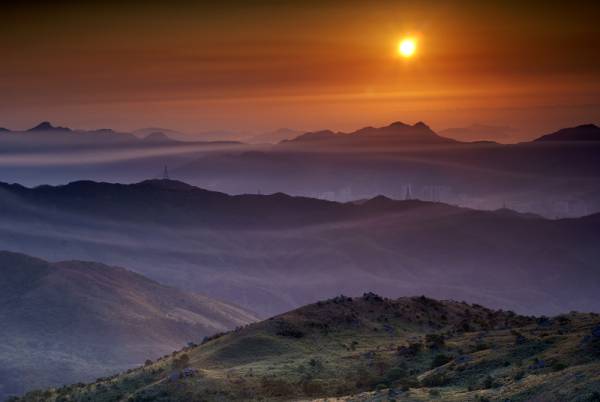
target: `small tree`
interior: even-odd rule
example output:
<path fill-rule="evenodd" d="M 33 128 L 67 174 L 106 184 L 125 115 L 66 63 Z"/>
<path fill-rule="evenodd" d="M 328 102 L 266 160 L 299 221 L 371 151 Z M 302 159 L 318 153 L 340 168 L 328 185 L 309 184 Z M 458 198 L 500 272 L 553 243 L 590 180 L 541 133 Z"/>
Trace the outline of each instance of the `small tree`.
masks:
<path fill-rule="evenodd" d="M 173 364 L 173 368 L 176 369 L 183 369 L 189 366 L 189 362 L 190 360 L 188 355 L 187 354 L 183 354 L 178 358 L 174 359 Z"/>

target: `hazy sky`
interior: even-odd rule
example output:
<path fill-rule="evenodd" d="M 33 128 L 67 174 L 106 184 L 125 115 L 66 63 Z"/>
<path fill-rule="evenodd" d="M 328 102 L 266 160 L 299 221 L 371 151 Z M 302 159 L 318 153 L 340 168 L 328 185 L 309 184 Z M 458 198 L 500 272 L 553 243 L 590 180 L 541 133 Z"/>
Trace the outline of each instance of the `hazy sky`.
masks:
<path fill-rule="evenodd" d="M 600 121 L 600 7 L 593 2 L 563 1 L 485 1 L 463 2 L 421 1 L 357 1 L 238 2 L 218 1 L 219 5 L 191 5 L 185 2 L 131 2 L 126 6 L 117 2 L 56 2 L 52 5 L 27 1 L 3 7 L 0 29 L 0 125 L 20 130 L 43 120 L 79 128 L 111 127 L 124 130 L 148 126 L 168 127 L 193 133 L 211 129 L 266 130 L 284 126 L 306 130 L 324 128 L 347 130 L 399 120 L 411 123 L 422 120 L 436 129 L 482 123 L 519 127 L 525 137 L 568 125 Z M 408 60 L 398 57 L 397 44 L 405 34 L 418 37 L 417 55 Z"/>

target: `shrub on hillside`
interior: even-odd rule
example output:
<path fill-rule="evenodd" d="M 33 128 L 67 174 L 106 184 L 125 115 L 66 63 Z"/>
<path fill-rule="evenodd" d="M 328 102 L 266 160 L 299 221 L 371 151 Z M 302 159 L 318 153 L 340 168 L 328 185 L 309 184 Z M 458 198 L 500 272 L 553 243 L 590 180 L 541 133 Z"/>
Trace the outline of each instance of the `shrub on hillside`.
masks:
<path fill-rule="evenodd" d="M 556 361 L 552 365 L 552 369 L 555 371 L 561 371 L 567 368 L 568 366 L 564 363 Z"/>
<path fill-rule="evenodd" d="M 434 358 L 431 364 L 431 369 L 436 368 L 441 366 L 451 361 L 452 357 L 442 354 L 437 354 Z"/>
<path fill-rule="evenodd" d="M 277 326 L 276 335 L 286 337 L 298 338 L 302 338 L 305 334 L 303 331 L 294 325 L 286 321 L 278 321 Z"/>
<path fill-rule="evenodd" d="M 494 388 L 498 386 L 497 382 L 496 382 L 492 376 L 488 375 L 484 380 L 482 386 L 485 389 Z"/>
<path fill-rule="evenodd" d="M 281 379 L 268 377 L 263 377 L 261 382 L 261 386 L 264 393 L 271 396 L 280 397 L 289 395 L 293 393 L 293 386 L 289 383 Z"/>
<path fill-rule="evenodd" d="M 424 378 L 421 382 L 422 385 L 426 387 L 439 387 L 447 385 L 449 381 L 447 377 L 441 373 L 436 373 L 431 375 Z"/>
<path fill-rule="evenodd" d="M 176 370 L 180 370 L 188 367 L 189 366 L 189 362 L 190 360 L 188 354 L 184 354 L 180 356 L 180 357 L 173 360 L 173 368 Z"/>
<path fill-rule="evenodd" d="M 428 348 L 432 349 L 436 349 L 444 347 L 445 343 L 445 340 L 443 335 L 437 334 L 427 334 L 425 340 L 428 347 Z"/>
<path fill-rule="evenodd" d="M 325 383 L 321 380 L 314 379 L 312 380 L 307 380 L 302 383 L 302 390 L 305 395 L 310 396 L 318 396 L 324 394 L 327 388 Z"/>

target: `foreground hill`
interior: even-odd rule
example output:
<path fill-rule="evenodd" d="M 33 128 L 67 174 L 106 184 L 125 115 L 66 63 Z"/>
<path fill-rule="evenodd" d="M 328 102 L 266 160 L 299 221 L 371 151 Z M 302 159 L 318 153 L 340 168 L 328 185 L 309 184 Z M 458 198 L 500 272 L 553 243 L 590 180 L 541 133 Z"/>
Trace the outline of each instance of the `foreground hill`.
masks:
<path fill-rule="evenodd" d="M 243 309 L 201 296 L 161 285 L 138 274 L 123 269 L 90 262 L 68 261 L 53 263 L 16 253 L 0 252 L 0 362 L 0 401 L 7 395 L 21 393 L 34 387 L 49 386 L 91 379 L 141 364 L 148 358 L 155 357 L 211 334 L 252 322 L 256 317 Z"/>
<path fill-rule="evenodd" d="M 263 400 L 283 401 L 338 397 L 342 400 L 393 400 L 422 401 L 436 399 L 447 401 L 592 401 L 600 395 L 600 317 L 596 314 L 571 313 L 552 318 L 519 316 L 509 311 L 495 311 L 477 305 L 419 297 L 391 300 L 369 293 L 360 298 L 339 297 L 315 304 L 206 340 L 202 345 L 186 348 L 135 370 L 86 384 L 34 392 L 14 401 L 130 401 L 232 401 Z"/>
<path fill-rule="evenodd" d="M 28 188 L 15 185 L 0 185 L 0 248 L 36 255 L 52 260 L 78 259 L 128 267 L 159 282 L 240 305 L 267 317 L 322 299 L 336 292 L 357 296 L 366 287 L 383 295 L 422 294 L 444 299 L 458 299 L 529 314 L 556 314 L 562 311 L 595 311 L 599 309 L 600 271 L 596 268 L 600 257 L 600 220 L 598 215 L 578 219 L 550 220 L 505 210 L 477 211 L 438 203 L 413 200 L 397 201 L 380 196 L 363 202 L 341 203 L 281 194 L 233 196 L 205 190 L 175 181 L 148 181 L 130 185 L 87 182 L 77 182 L 65 186 Z"/>

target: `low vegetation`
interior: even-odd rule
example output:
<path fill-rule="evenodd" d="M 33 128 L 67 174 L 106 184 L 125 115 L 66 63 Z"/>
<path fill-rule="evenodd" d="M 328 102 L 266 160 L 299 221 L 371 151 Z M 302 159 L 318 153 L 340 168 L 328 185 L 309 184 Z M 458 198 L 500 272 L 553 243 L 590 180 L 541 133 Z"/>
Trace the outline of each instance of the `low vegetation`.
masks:
<path fill-rule="evenodd" d="M 48 401 L 52 402 L 81 401 L 106 402 L 278 400 L 411 401 L 441 400 L 446 401 L 597 401 L 600 395 L 600 317 L 595 314 L 572 313 L 554 318 L 520 316 L 509 311 L 493 311 L 477 305 L 419 297 L 391 300 L 369 293 L 360 298 L 338 297 L 311 305 L 220 335 L 124 373 L 88 384 L 78 384 L 56 389 L 32 392 L 11 402 Z"/>

